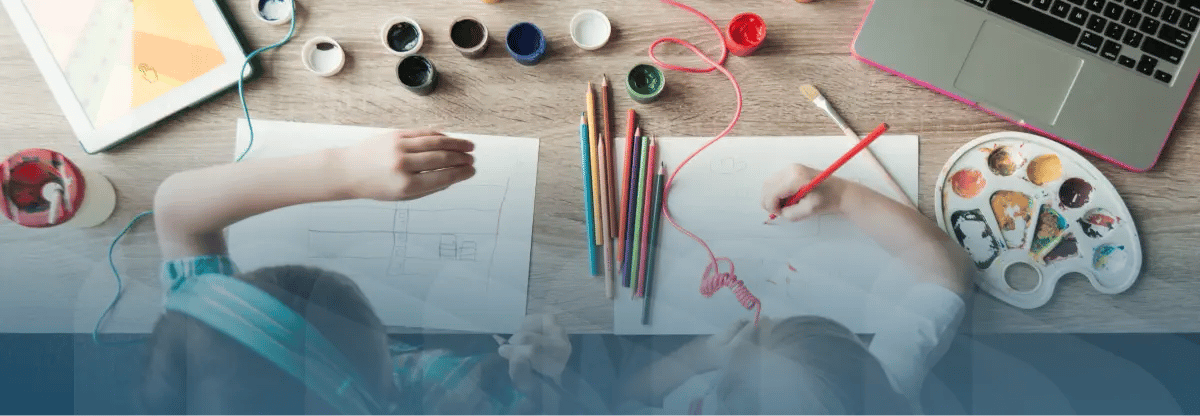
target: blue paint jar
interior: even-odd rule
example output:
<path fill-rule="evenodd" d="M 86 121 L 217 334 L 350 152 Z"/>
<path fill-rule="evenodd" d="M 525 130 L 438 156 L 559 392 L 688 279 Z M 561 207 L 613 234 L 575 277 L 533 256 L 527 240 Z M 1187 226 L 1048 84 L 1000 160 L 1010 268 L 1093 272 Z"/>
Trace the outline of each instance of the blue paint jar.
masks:
<path fill-rule="evenodd" d="M 547 48 L 546 38 L 540 28 L 533 24 L 528 22 L 523 22 L 512 26 L 508 32 L 506 39 L 506 48 L 512 57 L 519 63 L 523 65 L 530 66 L 538 64 L 545 55 Z"/>

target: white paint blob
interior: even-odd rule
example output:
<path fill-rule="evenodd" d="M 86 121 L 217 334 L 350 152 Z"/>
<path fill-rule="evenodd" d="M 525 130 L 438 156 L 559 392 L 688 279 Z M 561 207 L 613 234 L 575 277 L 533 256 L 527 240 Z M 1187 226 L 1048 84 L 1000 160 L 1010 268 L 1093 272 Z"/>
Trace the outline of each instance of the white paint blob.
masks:
<path fill-rule="evenodd" d="M 571 22 L 571 32 L 572 40 L 581 48 L 587 50 L 594 50 L 604 46 L 608 41 L 611 35 L 612 28 L 609 20 L 603 13 L 596 10 L 583 10 L 575 15 Z"/>

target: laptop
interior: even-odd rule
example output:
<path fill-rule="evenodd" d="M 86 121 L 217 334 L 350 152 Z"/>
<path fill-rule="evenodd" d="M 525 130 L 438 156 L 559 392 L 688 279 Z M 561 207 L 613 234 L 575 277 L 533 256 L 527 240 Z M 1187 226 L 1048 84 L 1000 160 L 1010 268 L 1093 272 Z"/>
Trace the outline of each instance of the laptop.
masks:
<path fill-rule="evenodd" d="M 68 3 L 44 0 L 0 0 L 83 148 L 88 153 L 100 152 L 207 98 L 236 84 L 243 67 L 245 55 L 226 18 L 214 0 L 74 0 Z M 245 75 L 251 76 L 251 68 L 247 67 Z"/>
<path fill-rule="evenodd" d="M 1200 71 L 1200 57 L 1191 55 L 1200 23 L 1200 0 L 874 0 L 851 48 L 857 58 L 878 67 L 1133 171 L 1147 171 L 1155 165 Z"/>

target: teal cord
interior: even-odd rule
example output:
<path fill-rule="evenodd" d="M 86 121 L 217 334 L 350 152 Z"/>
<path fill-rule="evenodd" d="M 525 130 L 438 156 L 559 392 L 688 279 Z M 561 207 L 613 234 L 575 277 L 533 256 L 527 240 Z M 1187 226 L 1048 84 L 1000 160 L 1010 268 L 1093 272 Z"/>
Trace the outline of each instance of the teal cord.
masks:
<path fill-rule="evenodd" d="M 92 332 L 92 339 L 94 343 L 104 345 L 111 345 L 130 344 L 145 341 L 143 340 L 135 340 L 120 342 L 102 342 L 99 338 L 99 331 L 105 319 L 111 312 L 119 301 L 123 293 L 123 281 L 117 269 L 114 259 L 114 252 L 117 244 L 132 228 L 142 218 L 152 215 L 154 211 L 145 211 L 134 216 L 127 225 L 111 242 L 108 252 L 108 259 L 111 270 L 117 282 L 116 292 L 113 299 L 98 319 Z M 242 153 L 234 160 L 239 163 L 248 153 L 253 146 L 254 138 L 254 132 L 244 90 L 245 71 L 253 58 L 264 52 L 281 47 L 290 41 L 295 36 L 296 22 L 296 7 L 295 0 L 291 0 L 291 19 L 289 31 L 283 39 L 276 43 L 256 50 L 247 55 L 242 65 L 238 80 L 238 92 L 249 131 L 249 141 Z"/>

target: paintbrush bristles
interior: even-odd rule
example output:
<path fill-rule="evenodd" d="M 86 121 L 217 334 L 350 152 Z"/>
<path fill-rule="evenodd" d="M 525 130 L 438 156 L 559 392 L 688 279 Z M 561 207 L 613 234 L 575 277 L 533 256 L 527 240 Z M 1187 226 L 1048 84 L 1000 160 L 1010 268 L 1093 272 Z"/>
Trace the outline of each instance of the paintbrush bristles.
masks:
<path fill-rule="evenodd" d="M 806 84 L 799 87 L 799 92 L 806 97 L 809 101 L 814 101 L 821 97 L 821 93 L 814 85 L 810 84 Z"/>

